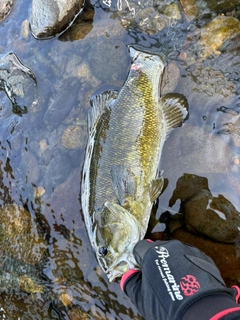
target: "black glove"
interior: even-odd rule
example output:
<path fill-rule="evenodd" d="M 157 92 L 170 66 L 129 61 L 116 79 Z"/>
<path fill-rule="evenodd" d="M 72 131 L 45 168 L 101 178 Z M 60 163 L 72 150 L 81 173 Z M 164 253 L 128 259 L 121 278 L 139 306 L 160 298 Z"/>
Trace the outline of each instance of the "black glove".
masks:
<path fill-rule="evenodd" d="M 149 242 L 143 239 L 134 247 L 134 255 L 137 262 L 140 266 L 141 270 L 130 270 L 122 277 L 120 285 L 122 289 L 129 296 L 145 319 L 163 320 L 167 319 L 171 320 L 182 319 L 180 320 L 192 319 L 196 320 L 209 319 L 218 313 L 228 314 L 226 310 L 233 310 L 234 314 L 238 313 L 238 319 L 240 319 L 240 308 L 236 303 L 236 295 L 240 293 L 240 288 L 227 288 L 222 278 L 218 269 L 212 259 L 196 248 L 176 240 Z"/>

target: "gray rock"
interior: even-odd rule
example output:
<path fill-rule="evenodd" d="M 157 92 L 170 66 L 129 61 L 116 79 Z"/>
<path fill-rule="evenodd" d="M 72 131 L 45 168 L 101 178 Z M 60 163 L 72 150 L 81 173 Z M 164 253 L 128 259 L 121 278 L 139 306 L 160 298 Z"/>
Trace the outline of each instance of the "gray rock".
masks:
<path fill-rule="evenodd" d="M 48 167 L 46 172 L 45 183 L 44 182 L 47 193 L 51 192 L 51 188 L 54 188 L 64 182 L 68 177 L 71 171 L 72 167 L 72 160 L 70 156 L 66 153 L 67 154 L 61 154 L 53 158 L 50 163 Z"/>
<path fill-rule="evenodd" d="M 12 103 L 12 112 L 21 115 L 29 112 L 28 108 L 36 104 L 37 100 L 37 94 L 36 79 L 33 71 L 29 68 L 23 65 L 19 59 L 14 53 L 10 53 L 5 56 L 0 62 L 0 89 L 5 91 L 5 92 Z"/>
<path fill-rule="evenodd" d="M 50 38 L 62 32 L 69 27 L 83 8 L 84 1 L 78 0 L 68 0 L 70 1 L 54 0 L 50 1 L 46 0 L 33 0 L 32 5 L 32 9 L 30 21 L 31 32 L 35 38 L 44 39 Z"/>

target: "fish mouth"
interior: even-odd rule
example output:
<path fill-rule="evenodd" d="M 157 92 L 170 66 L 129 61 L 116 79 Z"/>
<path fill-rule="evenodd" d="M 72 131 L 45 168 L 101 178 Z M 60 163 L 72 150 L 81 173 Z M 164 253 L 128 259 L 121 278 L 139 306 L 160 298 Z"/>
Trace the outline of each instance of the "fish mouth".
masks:
<path fill-rule="evenodd" d="M 105 271 L 109 280 L 109 282 L 113 282 L 115 279 L 120 278 L 121 278 L 124 273 L 125 273 L 130 269 L 136 268 L 136 266 L 138 266 L 133 255 L 128 255 L 124 258 L 126 259 L 121 259 L 121 261 L 118 261 L 116 262 L 110 267 Z"/>
<path fill-rule="evenodd" d="M 114 282 L 117 278 L 121 278 L 123 274 L 124 273 L 117 271 L 119 270 L 114 270 L 110 271 L 107 275 L 108 278 L 110 283 Z"/>

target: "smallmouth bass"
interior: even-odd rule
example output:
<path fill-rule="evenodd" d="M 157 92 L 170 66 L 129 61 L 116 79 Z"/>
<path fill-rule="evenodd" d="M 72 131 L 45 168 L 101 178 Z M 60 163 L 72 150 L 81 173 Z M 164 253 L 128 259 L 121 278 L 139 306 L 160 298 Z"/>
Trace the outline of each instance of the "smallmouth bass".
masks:
<path fill-rule="evenodd" d="M 129 47 L 132 63 L 126 80 L 120 92 L 108 91 L 95 97 L 91 101 L 93 109 L 89 118 L 89 138 L 86 151 L 83 169 L 81 192 L 81 199 L 84 218 L 90 241 L 100 265 L 111 281 L 125 273 L 128 269 L 136 267 L 136 262 L 132 253 L 135 244 L 144 237 L 147 229 L 153 203 L 161 193 L 163 185 L 163 177 L 158 175 L 158 166 L 160 161 L 163 145 L 171 129 L 181 125 L 188 114 L 188 102 L 183 95 L 175 93 L 168 93 L 160 98 L 159 85 L 165 66 L 164 62 L 160 55 L 140 51 L 132 47 Z"/>

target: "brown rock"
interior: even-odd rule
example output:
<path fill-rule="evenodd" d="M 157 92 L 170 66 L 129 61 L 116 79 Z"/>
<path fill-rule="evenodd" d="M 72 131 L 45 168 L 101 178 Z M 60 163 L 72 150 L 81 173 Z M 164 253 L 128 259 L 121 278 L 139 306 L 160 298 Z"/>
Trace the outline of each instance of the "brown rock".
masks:
<path fill-rule="evenodd" d="M 179 240 L 192 245 L 196 247 L 212 258 L 216 264 L 220 271 L 222 276 L 225 281 L 227 286 L 236 285 L 240 285 L 240 271 L 239 267 L 240 261 L 240 257 L 236 257 L 236 250 L 235 245 L 231 244 L 218 243 L 200 236 L 194 235 L 182 229 L 179 229 L 174 232 L 172 237 Z"/>
<path fill-rule="evenodd" d="M 82 149 L 85 145 L 86 138 L 87 132 L 87 127 L 86 125 L 80 126 L 75 125 L 71 125 L 67 127 L 62 136 L 61 141 L 62 144 L 65 148 L 70 149 Z"/>
<path fill-rule="evenodd" d="M 213 197 L 211 193 L 207 190 L 201 190 L 198 194 L 184 204 L 184 215 L 185 225 L 188 230 L 202 234 L 207 236 L 212 239 L 220 242 L 233 243 L 238 239 L 240 222 L 240 214 L 232 204 L 232 203 L 223 196 L 218 194 L 218 197 Z"/>
<path fill-rule="evenodd" d="M 180 0 L 181 4 L 186 15 L 188 20 L 192 20 L 197 17 L 197 16 L 199 12 L 197 5 L 197 4 L 196 0 Z"/>
<path fill-rule="evenodd" d="M 222 16 L 222 15 L 215 18 L 201 29 L 201 36 L 199 42 L 204 48 L 204 54 L 206 57 L 213 53 L 218 54 L 220 53 L 220 50 L 224 42 L 228 39 L 240 33 L 240 23 L 238 19 L 232 17 Z"/>
<path fill-rule="evenodd" d="M 161 83 L 161 94 L 165 94 L 171 92 L 173 92 L 176 88 L 178 84 L 180 76 L 180 72 L 178 67 L 177 67 L 176 63 L 172 62 L 165 68 L 163 76 Z"/>
<path fill-rule="evenodd" d="M 1 226 L 0 227 L 0 245 L 2 249 L 15 258 L 26 263 L 31 264 L 36 264 L 40 262 L 43 258 L 46 253 L 46 246 L 43 240 L 39 235 L 35 227 L 33 226 L 30 213 L 19 205 L 13 204 L 8 204 L 1 208 L 0 209 Z"/>

